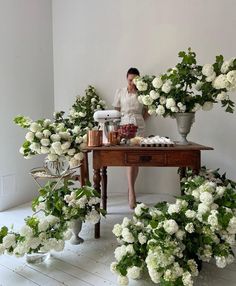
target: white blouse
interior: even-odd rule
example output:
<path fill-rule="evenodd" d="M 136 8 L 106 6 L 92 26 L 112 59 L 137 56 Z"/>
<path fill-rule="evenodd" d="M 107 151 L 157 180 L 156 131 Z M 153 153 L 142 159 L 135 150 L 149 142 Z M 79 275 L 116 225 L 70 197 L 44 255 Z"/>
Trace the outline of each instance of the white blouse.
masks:
<path fill-rule="evenodd" d="M 140 103 L 137 98 L 137 94 L 135 93 L 129 93 L 127 89 L 128 88 L 121 88 L 116 91 L 115 97 L 112 106 L 116 108 L 120 108 L 121 114 L 121 125 L 124 124 L 133 124 L 137 126 L 138 126 L 138 130 L 137 135 L 142 136 L 144 136 L 145 123 L 144 120 L 142 112 L 143 112 L 143 104 Z"/>

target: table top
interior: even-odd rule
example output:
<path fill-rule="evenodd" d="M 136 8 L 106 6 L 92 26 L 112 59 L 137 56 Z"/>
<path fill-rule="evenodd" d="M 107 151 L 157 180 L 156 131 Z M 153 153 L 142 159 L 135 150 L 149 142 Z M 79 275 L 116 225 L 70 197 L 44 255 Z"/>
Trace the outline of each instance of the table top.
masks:
<path fill-rule="evenodd" d="M 176 141 L 174 146 L 166 147 L 143 147 L 139 146 L 121 145 L 115 145 L 113 146 L 109 145 L 105 145 L 97 147 L 90 147 L 88 146 L 82 149 L 85 151 L 91 151 L 95 150 L 100 151 L 108 150 L 113 151 L 115 150 L 119 151 L 144 150 L 151 150 L 149 151 L 158 150 L 163 150 L 167 151 L 168 149 L 169 151 L 176 150 L 174 151 L 183 150 L 214 150 L 214 148 L 202 145 L 197 143 L 192 142 L 188 142 L 191 144 L 185 145 L 179 145 Z"/>

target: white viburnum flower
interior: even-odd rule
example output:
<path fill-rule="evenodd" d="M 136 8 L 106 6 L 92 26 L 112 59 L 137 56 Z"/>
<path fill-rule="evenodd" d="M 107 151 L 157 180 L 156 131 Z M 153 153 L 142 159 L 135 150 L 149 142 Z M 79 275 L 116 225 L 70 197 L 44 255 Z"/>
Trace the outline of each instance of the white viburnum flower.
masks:
<path fill-rule="evenodd" d="M 202 106 L 198 103 L 195 103 L 194 108 L 193 107 L 192 112 L 194 112 L 198 111 L 201 107 Z"/>
<path fill-rule="evenodd" d="M 193 233 L 195 229 L 193 223 L 188 223 L 187 225 L 186 223 L 185 230 L 189 233 Z"/>
<path fill-rule="evenodd" d="M 166 97 L 165 96 L 161 96 L 159 100 L 160 104 L 162 105 L 166 104 Z"/>
<path fill-rule="evenodd" d="M 93 223 L 94 224 L 98 223 L 100 219 L 100 215 L 96 210 L 92 210 L 89 214 L 87 214 L 85 218 L 87 222 Z"/>
<path fill-rule="evenodd" d="M 230 66 L 230 62 L 228 61 L 224 61 L 221 67 L 221 73 L 225 74 L 226 73 L 228 72 Z"/>
<path fill-rule="evenodd" d="M 44 131 L 43 129 L 43 136 L 47 138 L 49 138 L 51 136 L 51 132 L 49 130 L 45 129 Z"/>
<path fill-rule="evenodd" d="M 124 245 L 121 246 L 116 248 L 114 252 L 115 258 L 118 262 L 125 256 L 127 252 L 126 251 L 126 246 Z"/>
<path fill-rule="evenodd" d="M 34 122 L 32 124 L 31 122 L 30 129 L 29 127 L 30 131 L 31 131 L 35 133 L 38 131 L 41 131 L 41 127 L 38 123 Z"/>
<path fill-rule="evenodd" d="M 162 86 L 161 90 L 165 93 L 167 94 L 171 91 L 172 87 L 172 84 L 170 80 L 167 80 Z"/>
<path fill-rule="evenodd" d="M 44 154 L 48 154 L 50 149 L 48 147 L 42 146 L 41 149 L 41 153 Z"/>
<path fill-rule="evenodd" d="M 53 225 L 59 222 L 61 220 L 57 217 L 52 215 L 49 215 L 45 217 L 51 226 L 52 225 Z"/>
<path fill-rule="evenodd" d="M 224 256 L 215 256 L 216 262 L 217 267 L 222 268 L 226 267 L 227 263 L 226 257 Z"/>
<path fill-rule="evenodd" d="M 54 142 L 60 142 L 61 138 L 59 134 L 52 134 L 50 137 L 50 139 Z"/>
<path fill-rule="evenodd" d="M 161 88 L 162 84 L 163 86 L 163 80 L 162 82 L 161 77 L 155 77 L 152 82 L 153 87 L 158 89 Z"/>
<path fill-rule="evenodd" d="M 211 193 L 207 192 L 204 192 L 200 194 L 200 201 L 203 203 L 208 206 L 213 203 L 214 199 Z"/>
<path fill-rule="evenodd" d="M 74 155 L 76 151 L 75 148 L 71 148 L 73 149 L 69 149 L 67 152 L 69 156 L 73 156 Z"/>
<path fill-rule="evenodd" d="M 121 236 L 122 232 L 122 226 L 119 224 L 115 224 L 112 231 L 115 236 L 117 237 Z"/>
<path fill-rule="evenodd" d="M 163 114 L 164 116 L 165 110 L 164 106 L 160 105 L 159 104 L 156 110 L 156 114 L 162 116 Z"/>
<path fill-rule="evenodd" d="M 48 139 L 41 139 L 40 142 L 42 146 L 46 147 L 50 144 L 50 140 Z"/>
<path fill-rule="evenodd" d="M 74 168 L 78 166 L 80 163 L 81 162 L 75 159 L 76 158 L 71 158 L 69 162 L 70 168 Z"/>
<path fill-rule="evenodd" d="M 41 148 L 40 150 L 41 147 L 39 143 L 35 143 L 35 142 L 31 144 L 29 148 L 33 151 L 39 153 L 41 152 Z"/>
<path fill-rule="evenodd" d="M 178 112 L 179 112 L 179 111 L 178 107 L 175 106 L 170 108 L 172 110 L 170 111 L 174 113 Z M 184 112 L 183 110 L 182 112 Z"/>
<path fill-rule="evenodd" d="M 179 229 L 175 234 L 175 235 L 179 240 L 183 240 L 185 233 L 185 232 Z"/>
<path fill-rule="evenodd" d="M 118 264 L 117 262 L 112 262 L 110 266 L 110 270 L 113 274 L 117 274 L 118 272 L 116 269 L 116 268 Z"/>
<path fill-rule="evenodd" d="M 217 95 L 216 100 L 221 101 L 230 99 L 229 98 L 229 97 L 226 92 L 223 91 L 221 92 Z"/>
<path fill-rule="evenodd" d="M 23 236 L 28 237 L 26 238 L 33 236 L 33 232 L 32 228 L 27 225 L 26 225 L 22 226 L 22 227 L 19 232 L 20 235 Z"/>
<path fill-rule="evenodd" d="M 118 278 L 118 284 L 122 286 L 124 285 L 128 285 L 129 283 L 128 277 L 119 275 Z"/>
<path fill-rule="evenodd" d="M 0 244 L 0 255 L 4 254 L 5 250 L 6 250 L 4 246 L 2 245 L 4 244 Z"/>
<path fill-rule="evenodd" d="M 208 82 L 212 82 L 216 77 L 216 73 L 214 71 L 211 75 L 206 77 L 206 81 Z"/>
<path fill-rule="evenodd" d="M 236 70 L 233 70 L 227 73 L 227 79 L 230 84 L 235 85 L 236 85 Z"/>
<path fill-rule="evenodd" d="M 188 271 L 187 271 L 183 273 L 182 277 L 182 281 L 184 286 L 193 286 L 193 282 L 191 273 Z"/>
<path fill-rule="evenodd" d="M 202 215 L 209 211 L 210 210 L 209 206 L 203 203 L 200 203 L 198 206 L 198 213 Z"/>
<path fill-rule="evenodd" d="M 175 220 L 171 219 L 169 220 L 164 221 L 163 227 L 166 232 L 170 234 L 173 234 L 177 232 L 179 228 L 178 229 L 178 225 Z"/>
<path fill-rule="evenodd" d="M 160 97 L 160 94 L 157 92 L 153 90 L 151 90 L 150 93 L 150 98 L 154 100 Z"/>
<path fill-rule="evenodd" d="M 214 88 L 217 89 L 223 89 L 228 87 L 229 86 L 228 75 L 229 74 L 225 75 L 221 74 L 222 75 L 217 76 L 213 82 L 213 84 L 212 82 Z"/>
<path fill-rule="evenodd" d="M 144 234 L 140 232 L 138 235 L 138 240 L 141 245 L 145 244 L 147 242 L 147 238 Z"/>
<path fill-rule="evenodd" d="M 196 212 L 193 210 L 188 210 L 185 212 L 185 216 L 188 218 L 195 218 L 196 216 Z"/>
<path fill-rule="evenodd" d="M 123 218 L 122 227 L 124 228 L 129 226 L 131 222 L 131 220 L 129 218 L 125 217 Z"/>
<path fill-rule="evenodd" d="M 206 77 L 211 76 L 214 72 L 214 67 L 210 64 L 205 64 L 202 69 L 202 74 L 206 76 Z"/>
<path fill-rule="evenodd" d="M 128 243 L 133 243 L 134 241 L 134 237 L 133 235 L 128 228 L 123 228 L 122 233 L 123 240 Z"/>
<path fill-rule="evenodd" d="M 30 132 L 26 133 L 25 139 L 30 142 L 33 142 L 34 138 L 34 133 L 33 132 Z"/>
<path fill-rule="evenodd" d="M 143 104 L 148 106 L 151 105 L 152 105 L 153 101 L 153 99 L 148 95 L 144 96 L 143 95 L 142 100 Z"/>
<path fill-rule="evenodd" d="M 138 80 L 136 84 L 137 89 L 140 91 L 146 91 L 148 86 L 148 84 L 141 80 Z"/>
<path fill-rule="evenodd" d="M 3 247 L 7 249 L 11 247 L 14 247 L 16 243 L 16 238 L 15 234 L 8 234 L 3 238 L 2 243 Z"/>
<path fill-rule="evenodd" d="M 45 219 L 41 219 L 43 220 L 40 220 L 38 226 L 38 230 L 41 232 L 43 232 L 47 230 L 49 226 L 49 222 Z"/>
<path fill-rule="evenodd" d="M 129 267 L 127 270 L 127 277 L 131 279 L 139 279 L 141 275 L 141 268 L 136 266 L 131 266 L 133 267 Z"/>
<path fill-rule="evenodd" d="M 180 206 L 176 204 L 170 204 L 168 207 L 167 213 L 168 212 L 169 214 L 178 213 L 179 213 L 180 209 Z"/>
<path fill-rule="evenodd" d="M 35 135 L 36 138 L 41 139 L 43 138 L 43 133 L 41 132 L 36 132 Z"/>
<path fill-rule="evenodd" d="M 147 209 L 148 208 L 145 204 L 141 203 L 142 204 L 138 204 L 135 209 L 135 211 L 134 211 L 137 216 L 141 216 L 143 212 L 143 209 Z"/>
<path fill-rule="evenodd" d="M 166 101 L 166 107 L 167 109 L 171 109 L 171 108 L 176 106 L 176 103 L 174 99 L 172 98 L 167 98 Z"/>
<path fill-rule="evenodd" d="M 209 102 L 205 102 L 202 107 L 202 110 L 206 111 L 210 111 L 213 107 L 213 102 L 207 101 Z"/>

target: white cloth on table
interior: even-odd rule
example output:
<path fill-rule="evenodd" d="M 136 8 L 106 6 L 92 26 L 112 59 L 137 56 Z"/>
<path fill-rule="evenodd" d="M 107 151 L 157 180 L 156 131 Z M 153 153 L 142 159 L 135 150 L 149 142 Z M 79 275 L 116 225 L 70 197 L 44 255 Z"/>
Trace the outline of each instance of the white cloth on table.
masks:
<path fill-rule="evenodd" d="M 137 98 L 137 94 L 135 93 L 129 93 L 127 89 L 128 88 L 121 88 L 116 91 L 115 97 L 112 106 L 116 108 L 120 108 L 121 116 L 121 125 L 128 124 L 133 124 L 137 126 L 138 128 L 137 135 L 140 136 L 144 136 L 145 126 L 145 122 L 143 116 L 143 104 L 140 103 Z"/>

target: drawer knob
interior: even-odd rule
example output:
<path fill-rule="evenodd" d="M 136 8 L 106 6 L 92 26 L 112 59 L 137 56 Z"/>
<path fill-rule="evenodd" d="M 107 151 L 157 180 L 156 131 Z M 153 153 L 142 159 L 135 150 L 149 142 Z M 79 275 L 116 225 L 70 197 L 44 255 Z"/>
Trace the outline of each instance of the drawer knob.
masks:
<path fill-rule="evenodd" d="M 143 162 L 150 162 L 152 160 L 152 156 L 140 156 L 140 161 Z"/>

